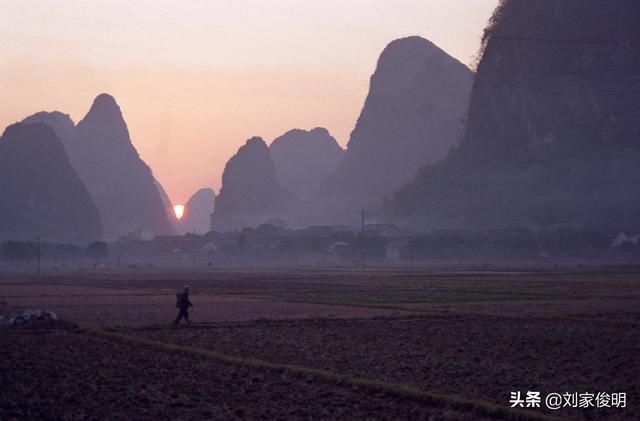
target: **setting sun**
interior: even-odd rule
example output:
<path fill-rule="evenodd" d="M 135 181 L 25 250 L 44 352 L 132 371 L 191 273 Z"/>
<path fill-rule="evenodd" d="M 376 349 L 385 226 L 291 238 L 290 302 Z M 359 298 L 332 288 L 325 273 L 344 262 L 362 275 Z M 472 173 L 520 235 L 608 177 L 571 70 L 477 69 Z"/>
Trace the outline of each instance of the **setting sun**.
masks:
<path fill-rule="evenodd" d="M 183 217 L 184 211 L 184 206 L 182 205 L 176 205 L 173 207 L 176 218 L 179 220 Z"/>

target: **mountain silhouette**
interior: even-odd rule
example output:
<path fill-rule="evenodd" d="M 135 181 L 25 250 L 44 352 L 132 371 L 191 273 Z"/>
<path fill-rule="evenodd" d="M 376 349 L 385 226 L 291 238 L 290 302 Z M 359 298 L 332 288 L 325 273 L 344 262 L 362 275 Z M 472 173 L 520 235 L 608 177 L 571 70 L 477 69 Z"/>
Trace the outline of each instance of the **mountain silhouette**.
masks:
<path fill-rule="evenodd" d="M 606 5 L 596 0 L 565 0 L 561 2 L 504 0 L 497 8 L 485 33 L 482 52 L 470 101 L 467 130 L 459 148 L 443 163 L 425 168 L 415 181 L 398 193 L 390 207 L 396 217 L 408 224 L 425 228 L 458 227 L 485 228 L 520 226 L 536 229 L 563 226 L 594 229 L 621 230 L 640 228 L 640 198 L 637 194 L 637 181 L 640 177 L 640 97 L 634 92 L 640 84 L 640 63 L 637 46 L 640 42 L 640 2 L 616 1 Z"/>
<path fill-rule="evenodd" d="M 220 193 L 216 200 L 214 212 L 211 221 L 212 229 L 218 231 L 227 231 L 257 226 L 276 218 L 292 223 L 298 203 L 297 199 L 280 185 L 277 178 L 274 164 L 267 146 L 261 138 L 253 137 L 247 141 L 227 163 L 223 173 Z"/>
<path fill-rule="evenodd" d="M 212 215 L 214 211 L 216 195 L 212 188 L 202 188 L 192 195 L 186 203 L 183 216 L 178 223 L 180 233 L 183 234 L 190 232 L 200 234 L 207 233 L 210 229 Z"/>
<path fill-rule="evenodd" d="M 622 143 L 637 142 L 640 119 L 636 89 L 640 80 L 637 43 L 640 39 L 640 6 L 637 2 L 622 0 L 609 3 L 605 6 L 596 0 L 564 0 L 552 6 L 542 0 L 534 0 L 527 2 L 503 1 L 495 12 L 492 25 L 485 31 L 483 52 L 470 102 L 467 133 L 464 139 L 464 152 L 475 159 L 489 162 L 522 161 L 567 155 Z"/>
<path fill-rule="evenodd" d="M 121 111 L 114 98 L 107 94 L 100 94 L 95 99 L 89 111 L 83 119 L 75 126 L 69 116 L 58 111 L 50 112 L 40 112 L 23 119 L 24 123 L 40 122 L 52 127 L 64 145 L 71 163 L 86 186 L 101 214 L 104 237 L 110 239 L 133 232 L 152 234 L 171 234 L 175 232 L 170 211 L 163 202 L 162 193 L 157 187 L 151 170 L 140 157 L 131 141 L 127 127 Z"/>
<path fill-rule="evenodd" d="M 343 156 L 344 151 L 325 128 L 315 128 L 309 131 L 298 129 L 291 130 L 274 140 L 269 147 L 279 181 L 282 186 L 299 198 L 308 201 L 314 198 L 323 182 L 336 168 Z"/>
<path fill-rule="evenodd" d="M 41 111 L 22 120 L 22 123 L 28 124 L 37 123 L 43 123 L 51 127 L 64 146 L 68 155 L 74 150 L 74 144 L 73 146 L 75 125 L 69 115 L 58 111 L 48 112 Z"/>
<path fill-rule="evenodd" d="M 167 218 L 171 225 L 173 231 L 178 232 L 178 222 L 175 215 L 174 206 L 170 198 L 161 183 L 154 176 L 154 184 L 157 189 L 163 204 Z"/>
<path fill-rule="evenodd" d="M 87 186 L 101 213 L 106 238 L 113 238 L 132 232 L 144 232 L 152 234 L 169 234 L 173 232 L 160 196 L 154 182 L 151 170 L 139 156 L 130 139 L 128 130 L 120 109 L 114 98 L 106 94 L 102 94 L 96 97 L 88 113 L 77 125 L 74 133 L 75 151 L 71 154 L 73 163 Z"/>
<path fill-rule="evenodd" d="M 369 92 L 357 123 L 351 135 L 345 155 L 334 173 L 330 175 L 321 188 L 314 207 L 321 217 L 328 217 L 331 222 L 346 222 L 358 217 L 360 208 L 376 208 L 385 196 L 412 180 L 420 167 L 442 160 L 463 135 L 463 119 L 467 110 L 473 75 L 467 67 L 427 40 L 416 36 L 394 40 L 384 50 L 379 58 L 376 70 L 371 78 Z"/>
<path fill-rule="evenodd" d="M 69 161 L 62 144 L 51 127 L 42 123 L 27 124 L 17 123 L 6 128 L 0 140 L 0 237 L 6 239 L 33 239 L 37 237 L 61 241 L 78 242 L 86 242 L 102 238 L 102 229 L 100 215 L 89 193 Z"/>

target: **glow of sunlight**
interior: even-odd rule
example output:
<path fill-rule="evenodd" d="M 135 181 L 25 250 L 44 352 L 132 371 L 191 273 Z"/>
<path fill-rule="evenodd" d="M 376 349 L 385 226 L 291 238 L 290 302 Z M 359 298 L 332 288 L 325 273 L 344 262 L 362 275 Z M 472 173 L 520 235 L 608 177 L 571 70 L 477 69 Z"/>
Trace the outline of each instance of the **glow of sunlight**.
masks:
<path fill-rule="evenodd" d="M 183 205 L 175 205 L 173 209 L 176 217 L 179 221 L 183 216 L 184 212 L 184 208 L 185 209 Z"/>

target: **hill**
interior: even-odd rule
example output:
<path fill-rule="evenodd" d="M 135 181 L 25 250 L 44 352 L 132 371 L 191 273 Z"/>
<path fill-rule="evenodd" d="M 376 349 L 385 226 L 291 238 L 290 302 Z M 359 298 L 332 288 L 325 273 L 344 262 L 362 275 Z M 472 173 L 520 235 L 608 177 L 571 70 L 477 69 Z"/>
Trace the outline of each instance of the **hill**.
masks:
<path fill-rule="evenodd" d="M 73 242 L 86 242 L 98 239 L 102 236 L 102 227 L 99 213 L 87 190 L 67 158 L 63 145 L 51 128 L 43 123 L 31 124 L 18 123 L 7 127 L 0 140 L 0 237 L 4 239 L 32 239 L 36 237 Z"/>

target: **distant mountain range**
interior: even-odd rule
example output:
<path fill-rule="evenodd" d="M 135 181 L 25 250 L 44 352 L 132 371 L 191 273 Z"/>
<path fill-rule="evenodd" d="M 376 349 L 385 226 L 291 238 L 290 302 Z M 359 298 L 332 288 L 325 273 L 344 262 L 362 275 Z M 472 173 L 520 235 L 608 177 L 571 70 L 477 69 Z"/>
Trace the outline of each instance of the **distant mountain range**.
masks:
<path fill-rule="evenodd" d="M 383 198 L 413 177 L 420 166 L 442 160 L 459 139 L 473 74 L 470 70 L 428 41 L 417 36 L 393 41 L 382 53 L 363 109 L 345 152 L 326 129 L 292 130 L 274 140 L 269 148 L 261 138 L 250 139 L 227 164 L 223 176 L 222 185 L 210 226 L 221 231 L 254 226 L 273 220 L 295 225 L 319 223 L 346 223 L 356 218 L 361 208 L 374 209 L 380 206 Z M 201 193 L 189 216 L 179 223 L 173 221 L 170 201 L 134 148 L 119 107 L 110 95 L 100 94 L 87 114 L 75 127 L 68 115 L 58 112 L 34 114 L 24 122 L 42 122 L 52 127 L 62 141 L 72 164 L 85 184 L 101 214 L 105 237 L 112 238 L 131 232 L 158 234 L 205 229 L 205 208 L 211 208 L 212 196 L 209 191 Z M 197 222 L 192 218 L 197 208 Z"/>
<path fill-rule="evenodd" d="M 235 195 L 244 197 L 245 202 L 228 203 L 225 195 L 229 178 L 223 176 L 223 184 L 218 204 L 220 211 L 229 215 L 245 213 L 248 203 L 247 197 L 261 197 L 254 213 L 268 203 L 270 211 L 251 221 L 251 226 L 264 222 L 271 217 L 300 225 L 349 223 L 359 220 L 360 210 L 365 209 L 370 212 L 379 208 L 384 198 L 411 180 L 422 166 L 442 160 L 463 135 L 463 120 L 467 109 L 473 74 L 468 68 L 425 39 L 418 37 L 410 37 L 397 40 L 389 44 L 381 54 L 376 71 L 371 79 L 370 91 L 345 152 L 325 128 L 317 128 L 310 131 L 292 130 L 274 140 L 270 147 L 270 157 L 263 150 L 262 166 L 273 160 L 277 176 L 275 180 L 265 171 L 262 177 L 252 177 L 252 184 L 234 186 Z M 243 223 L 223 224 L 221 219 L 214 216 L 214 229 L 239 228 Z M 284 197 L 282 187 L 291 193 L 297 200 Z M 245 172 L 250 174 L 252 165 L 246 161 Z"/>
<path fill-rule="evenodd" d="M 277 225 L 356 224 L 363 209 L 371 222 L 391 222 L 415 229 L 486 229 L 515 227 L 537 229 L 564 227 L 640 231 L 640 203 L 636 183 L 640 176 L 640 64 L 640 3 L 627 1 L 623 7 L 604 7 L 599 0 L 564 0 L 560 2 L 502 0 L 485 33 L 476 74 L 429 41 L 415 36 L 392 41 L 382 52 L 370 82 L 369 92 L 345 152 L 326 129 L 292 130 L 275 139 L 268 148 L 260 137 L 249 139 L 226 164 L 218 197 L 209 189 L 202 189 L 189 200 L 184 220 L 173 224 L 170 201 L 134 148 L 119 107 L 110 95 L 98 95 L 86 117 L 75 126 L 67 115 L 57 112 L 36 114 L 7 129 L 0 143 L 5 175 L 2 210 L 8 216 L 2 232 L 31 236 L 43 232 L 89 237 L 99 235 L 100 224 L 81 190 L 83 182 L 101 215 L 104 236 L 111 238 L 133 231 L 160 234 L 208 230 L 209 226 L 218 231 L 238 230 L 270 222 Z M 74 179 L 65 163 L 69 161 L 78 173 L 65 197 L 77 197 L 86 218 L 74 229 L 56 209 L 68 209 L 43 192 L 39 182 L 26 181 L 25 193 L 5 179 L 21 174 L 31 180 L 12 159 L 28 156 L 49 172 L 46 177 Z M 42 154 L 33 144 L 57 145 L 47 152 L 59 162 L 55 168 L 42 164 Z M 31 210 L 23 217 L 9 201 Z"/>

